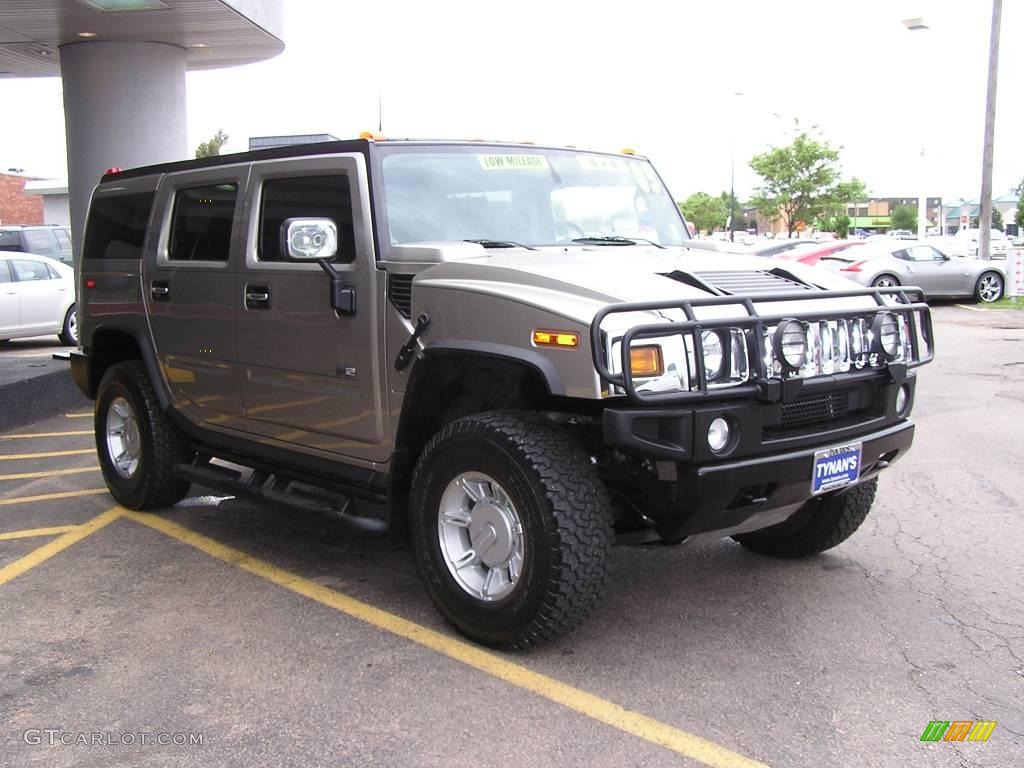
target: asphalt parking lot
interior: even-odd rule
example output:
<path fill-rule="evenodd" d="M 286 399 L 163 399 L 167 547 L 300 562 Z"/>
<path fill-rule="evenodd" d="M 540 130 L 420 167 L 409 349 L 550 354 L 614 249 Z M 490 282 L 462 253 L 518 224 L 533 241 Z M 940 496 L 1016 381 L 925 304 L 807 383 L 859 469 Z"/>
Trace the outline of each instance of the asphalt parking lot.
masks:
<path fill-rule="evenodd" d="M 0 435 L 0 718 L 4 725 L 0 765 L 93 766 L 418 766 L 481 765 L 802 767 L 807 766 L 1021 766 L 1024 756 L 1024 314 L 941 306 L 935 309 L 939 359 L 921 371 L 915 413 L 918 429 L 914 450 L 884 475 L 873 514 L 853 538 L 828 554 L 800 562 L 770 561 L 726 541 L 670 547 L 619 547 L 613 553 L 613 587 L 597 614 L 573 636 L 529 654 L 496 654 L 465 643 L 444 625 L 417 582 L 410 554 L 380 541 L 359 540 L 242 500 L 195 495 L 156 516 L 127 513 L 107 495 L 94 457 L 88 403 Z M 986 720 L 998 723 L 987 742 L 920 742 L 931 720 Z"/>

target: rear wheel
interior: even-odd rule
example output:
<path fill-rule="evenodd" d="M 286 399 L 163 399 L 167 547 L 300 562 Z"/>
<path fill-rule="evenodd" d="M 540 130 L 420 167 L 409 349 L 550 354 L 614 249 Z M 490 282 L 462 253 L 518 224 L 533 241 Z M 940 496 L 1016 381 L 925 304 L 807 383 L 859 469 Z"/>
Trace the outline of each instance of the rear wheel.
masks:
<path fill-rule="evenodd" d="M 999 273 L 992 271 L 983 273 L 979 278 L 975 290 L 975 296 L 978 301 L 985 303 L 991 303 L 999 300 L 1003 296 L 1004 288 L 1004 281 L 1002 277 Z"/>
<path fill-rule="evenodd" d="M 59 337 L 62 344 L 75 347 L 78 343 L 78 326 L 76 309 L 76 305 L 72 305 L 67 311 Z"/>
<path fill-rule="evenodd" d="M 173 470 L 177 464 L 191 461 L 193 454 L 186 437 L 160 410 L 158 402 L 143 365 L 138 360 L 113 365 L 102 377 L 97 396 L 94 426 L 100 466 L 110 492 L 119 503 L 128 508 L 138 510 L 154 509 L 173 505 L 187 494 L 191 483 L 177 477 Z"/>
<path fill-rule="evenodd" d="M 477 641 L 494 647 L 525 648 L 567 633 L 583 621 L 606 590 L 607 564 L 612 538 L 610 505 L 603 485 L 586 454 L 567 432 L 538 415 L 493 413 L 467 417 L 446 425 L 427 445 L 418 462 L 413 481 L 411 518 L 414 550 L 421 578 L 438 609 L 459 631 Z"/>
<path fill-rule="evenodd" d="M 800 558 L 818 554 L 836 546 L 851 536 L 865 520 L 871 508 L 877 489 L 877 479 L 872 479 L 843 492 L 823 498 L 809 501 L 792 520 L 775 527 L 733 537 L 736 541 L 749 550 L 765 555 L 781 558 Z"/>
<path fill-rule="evenodd" d="M 872 287 L 888 288 L 895 287 L 900 285 L 899 281 L 895 276 L 886 274 L 884 275 L 880 275 L 872 281 Z"/>

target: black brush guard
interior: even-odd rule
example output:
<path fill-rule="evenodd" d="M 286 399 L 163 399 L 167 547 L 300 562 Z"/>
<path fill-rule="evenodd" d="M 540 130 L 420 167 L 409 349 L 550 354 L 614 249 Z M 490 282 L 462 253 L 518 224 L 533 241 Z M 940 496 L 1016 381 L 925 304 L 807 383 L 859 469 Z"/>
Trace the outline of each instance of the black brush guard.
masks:
<path fill-rule="evenodd" d="M 870 288 L 807 294 L 790 292 L 759 295 L 752 297 L 718 296 L 673 302 L 659 301 L 615 304 L 604 307 L 596 313 L 590 327 L 590 340 L 595 367 L 602 381 L 625 392 L 629 399 L 639 404 L 693 402 L 712 396 L 717 399 L 734 399 L 759 395 L 770 381 L 779 382 L 779 377 L 772 378 L 765 366 L 765 328 L 790 319 L 810 323 L 814 322 L 872 317 L 883 311 L 905 318 L 909 332 L 912 360 L 887 364 L 887 368 L 901 366 L 903 371 L 926 364 L 934 358 L 934 344 L 930 311 L 921 288 L 900 286 L 891 288 Z M 630 367 L 630 349 L 633 341 L 677 335 L 693 339 L 696 388 L 681 392 L 639 393 L 636 389 Z M 699 342 L 702 331 L 741 328 L 747 331 L 748 362 L 751 375 L 747 383 L 710 390 L 705 373 L 703 347 Z M 621 340 L 621 374 L 614 374 L 609 367 L 602 322 L 612 314 L 659 310 L 682 310 L 686 321 L 656 323 L 634 326 L 625 332 Z M 833 309 L 785 314 L 759 314 L 754 304 L 869 297 L 874 299 L 877 308 Z M 748 316 L 713 320 L 698 320 L 693 309 L 711 306 L 740 306 Z M 879 373 L 886 368 L 868 368 L 834 376 L 855 378 L 866 373 Z M 886 302 L 885 296 L 896 297 L 896 303 Z M 922 339 L 927 347 L 925 357 L 921 352 Z"/>

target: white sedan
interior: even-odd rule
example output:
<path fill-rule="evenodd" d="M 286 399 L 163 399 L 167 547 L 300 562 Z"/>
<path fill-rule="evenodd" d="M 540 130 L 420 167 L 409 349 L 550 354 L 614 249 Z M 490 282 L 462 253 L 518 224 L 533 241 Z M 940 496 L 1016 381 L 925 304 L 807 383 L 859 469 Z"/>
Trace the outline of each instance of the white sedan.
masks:
<path fill-rule="evenodd" d="M 48 257 L 18 252 L 0 252 L 0 342 L 15 338 L 57 334 L 64 345 L 78 345 L 78 332 L 75 308 L 76 294 L 74 271 L 69 265 Z"/>

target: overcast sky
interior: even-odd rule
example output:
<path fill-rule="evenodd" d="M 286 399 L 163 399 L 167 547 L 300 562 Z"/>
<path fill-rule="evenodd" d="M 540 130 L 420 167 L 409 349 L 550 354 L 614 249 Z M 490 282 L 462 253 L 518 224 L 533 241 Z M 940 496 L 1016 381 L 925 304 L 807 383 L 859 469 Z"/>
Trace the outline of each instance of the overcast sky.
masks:
<path fill-rule="evenodd" d="M 784 143 L 796 118 L 839 146 L 845 172 L 865 180 L 870 193 L 880 196 L 916 196 L 925 185 L 930 195 L 975 197 L 979 195 L 991 0 L 773 0 L 582 2 L 521 0 L 517 3 L 392 0 L 386 3 L 286 1 L 285 53 L 272 60 L 252 66 L 188 74 L 189 141 L 193 147 L 222 127 L 231 137 L 224 151 L 245 151 L 249 136 L 326 132 L 345 138 L 376 127 L 378 93 L 383 97 L 383 132 L 391 137 L 522 139 L 616 151 L 627 145 L 652 158 L 678 199 L 700 190 L 716 193 L 728 188 L 731 157 L 735 155 L 737 193 L 747 196 L 757 182 L 746 161 L 772 143 Z M 66 175 L 60 80 L 52 79 L 0 80 L 4 117 L 0 124 L 0 165 L 48 176 Z M 1002 195 L 1024 177 L 1024 76 L 1024 0 L 1004 0 L 993 193 Z M 900 20 L 924 16 L 928 31 L 907 32 Z"/>

